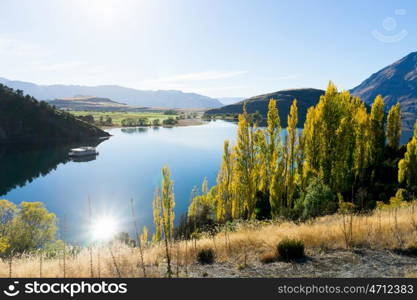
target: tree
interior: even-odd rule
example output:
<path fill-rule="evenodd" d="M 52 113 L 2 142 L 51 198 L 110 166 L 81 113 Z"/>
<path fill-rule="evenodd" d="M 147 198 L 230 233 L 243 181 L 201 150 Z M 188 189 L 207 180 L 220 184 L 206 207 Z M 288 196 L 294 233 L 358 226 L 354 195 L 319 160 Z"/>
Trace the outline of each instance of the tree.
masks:
<path fill-rule="evenodd" d="M 365 173 L 366 169 L 369 164 L 370 143 L 369 142 L 370 138 L 369 137 L 371 133 L 370 130 L 370 119 L 366 111 L 366 109 L 363 104 L 358 110 L 355 116 L 355 146 L 353 156 L 353 160 L 354 162 L 353 167 L 355 179 L 363 180 Z"/>
<path fill-rule="evenodd" d="M 384 102 L 380 94 L 375 99 L 371 107 L 370 122 L 370 161 L 372 165 L 376 165 L 381 161 L 384 147 L 385 147 L 385 121 Z"/>
<path fill-rule="evenodd" d="M 15 204 L 13 204 L 13 203 L 3 199 L 4 200 L 0 200 L 0 236 L 5 237 L 9 234 L 11 225 L 11 223 L 16 214 L 18 210 Z"/>
<path fill-rule="evenodd" d="M 288 123 L 287 132 L 287 136 L 285 148 L 286 163 L 285 176 L 286 192 L 287 204 L 286 202 L 287 207 L 292 208 L 293 204 L 293 198 L 295 186 L 295 180 L 294 176 L 295 170 L 295 163 L 297 154 L 296 151 L 297 136 L 296 132 L 296 128 L 298 121 L 298 115 L 297 102 L 295 98 L 290 109 L 290 113 L 288 117 L 287 125 Z"/>
<path fill-rule="evenodd" d="M 407 145 L 407 150 L 404 156 L 404 158 L 399 161 L 398 168 L 398 179 L 399 183 L 406 182 L 407 187 L 415 193 L 417 190 L 417 134 L 416 136 L 417 130 L 417 122 L 416 120 L 414 135 L 411 140 Z"/>
<path fill-rule="evenodd" d="M 217 184 L 218 188 L 216 196 L 216 206 L 216 219 L 219 221 L 223 221 L 227 220 L 231 218 L 231 188 L 232 172 L 233 168 L 232 163 L 232 157 L 228 140 L 225 140 L 224 143 L 223 154 L 221 166 L 217 178 Z"/>
<path fill-rule="evenodd" d="M 396 105 L 392 106 L 388 114 L 387 123 L 387 134 L 388 146 L 389 146 L 394 149 L 398 149 L 400 141 L 401 135 L 401 114 L 400 105 L 399 101 Z"/>
<path fill-rule="evenodd" d="M 110 126 L 112 125 L 112 118 L 109 116 L 107 116 L 105 121 L 105 125 Z"/>
<path fill-rule="evenodd" d="M 153 207 L 153 218 L 155 229 L 152 239 L 153 242 L 156 243 L 160 241 L 162 237 L 162 223 L 161 212 L 162 208 L 161 199 L 161 194 L 160 189 L 156 189 L 155 194 L 154 192 Z"/>
<path fill-rule="evenodd" d="M 54 240 L 57 230 L 55 214 L 49 212 L 41 202 L 21 202 L 17 211 L 10 224 L 10 230 L 7 237 L 9 241 L 10 247 L 13 251 L 20 253 L 26 251 L 31 251 L 40 248 L 49 242 Z"/>
<path fill-rule="evenodd" d="M 254 182 L 256 171 L 254 167 L 254 151 L 253 128 L 248 121 L 248 115 L 246 110 L 246 106 L 244 103 L 243 112 L 244 113 L 239 115 L 237 142 L 234 150 L 235 154 L 236 163 L 234 179 L 234 187 L 235 191 L 234 196 L 234 200 L 232 203 L 232 214 L 234 218 L 245 217 L 252 218 L 255 206 L 254 195 Z"/>
<path fill-rule="evenodd" d="M 140 245 L 143 247 L 147 247 L 148 243 L 148 229 L 145 225 L 142 230 L 142 233 L 140 235 Z"/>
<path fill-rule="evenodd" d="M 259 189 L 265 193 L 268 192 L 272 181 L 272 177 L 276 170 L 279 156 L 281 152 L 282 148 L 280 137 L 281 133 L 281 127 L 279 113 L 274 99 L 271 99 L 268 104 L 267 125 L 265 134 L 265 138 L 260 139 L 261 145 L 260 149 L 263 154 L 263 159 L 261 168 L 264 170 L 264 174 L 260 178 L 260 185 Z"/>
<path fill-rule="evenodd" d="M 321 179 L 315 177 L 310 183 L 307 189 L 306 196 L 304 200 L 304 204 L 303 217 L 306 218 L 311 217 L 315 217 L 326 214 L 331 213 L 335 211 L 337 206 L 335 200 L 336 198 L 334 193 L 329 186 L 323 183 Z"/>
<path fill-rule="evenodd" d="M 169 245 L 174 233 L 174 217 L 175 219 L 174 211 L 175 203 L 174 196 L 173 183 L 170 177 L 171 176 L 169 168 L 166 165 L 162 170 L 163 179 L 162 182 L 162 223 L 166 252 L 168 268 L 167 272 L 169 277 L 170 277 L 172 273 L 171 266 L 171 260 L 169 250 L 170 246 Z"/>

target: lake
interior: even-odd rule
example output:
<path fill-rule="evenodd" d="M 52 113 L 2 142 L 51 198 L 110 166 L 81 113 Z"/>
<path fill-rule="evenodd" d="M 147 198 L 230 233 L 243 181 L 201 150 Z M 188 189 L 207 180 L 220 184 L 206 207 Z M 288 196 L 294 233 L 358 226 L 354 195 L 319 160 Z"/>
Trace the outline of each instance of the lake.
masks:
<path fill-rule="evenodd" d="M 176 221 L 187 211 L 193 186 L 201 187 L 202 180 L 207 176 L 210 186 L 214 185 L 221 160 L 224 140 L 228 139 L 234 142 L 236 135 L 236 124 L 218 120 L 198 126 L 163 128 L 140 127 L 136 128 L 116 128 L 107 130 L 113 136 L 108 140 L 87 144 L 96 147 L 100 154 L 94 159 L 73 161 L 68 156 L 69 149 L 81 145 L 67 145 L 35 148 L 27 146 L 0 148 L 0 199 L 6 199 L 18 204 L 22 201 L 42 201 L 50 211 L 56 214 L 60 222 L 61 235 L 65 216 L 65 235 L 60 237 L 72 243 L 81 243 L 88 240 L 89 216 L 89 197 L 91 202 L 93 218 L 104 215 L 113 217 L 118 223 L 119 230 L 134 234 L 134 226 L 132 217 L 130 199 L 134 200 L 136 218 L 140 229 L 144 224 L 153 232 L 152 201 L 155 189 L 161 185 L 161 170 L 164 165 L 169 165 L 174 183 Z M 406 142 L 411 134 L 407 133 L 402 136 L 402 143 Z"/>
<path fill-rule="evenodd" d="M 201 187 L 202 180 L 207 176 L 210 186 L 214 184 L 221 161 L 224 139 L 234 141 L 236 134 L 236 124 L 223 121 L 215 121 L 198 126 L 163 128 L 116 128 L 107 130 L 113 137 L 96 145 L 100 155 L 89 161 L 73 161 L 68 158 L 68 150 L 75 145 L 34 149 L 11 150 L 0 152 L 0 163 L 2 170 L 0 177 L 0 199 L 6 199 L 17 204 L 23 201 L 42 201 L 50 211 L 56 214 L 60 222 L 61 238 L 73 243 L 86 242 L 89 220 L 88 198 L 90 198 L 93 216 L 109 215 L 118 221 L 118 230 L 133 233 L 134 229 L 131 210 L 130 199 L 134 199 L 136 216 L 140 229 L 144 224 L 153 232 L 152 203 L 154 191 L 161 183 L 161 170 L 164 165 L 168 165 L 171 171 L 176 199 L 175 211 L 177 220 L 187 209 L 190 202 L 190 194 L 193 186 Z M 66 231 L 62 232 L 64 216 Z"/>

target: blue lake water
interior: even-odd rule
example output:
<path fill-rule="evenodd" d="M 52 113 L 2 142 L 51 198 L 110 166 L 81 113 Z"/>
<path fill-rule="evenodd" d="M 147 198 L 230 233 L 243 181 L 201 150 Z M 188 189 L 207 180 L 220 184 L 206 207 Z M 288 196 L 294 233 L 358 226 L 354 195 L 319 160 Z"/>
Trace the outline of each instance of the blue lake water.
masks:
<path fill-rule="evenodd" d="M 66 228 L 65 239 L 74 243 L 85 241 L 89 221 L 88 196 L 91 200 L 92 216 L 109 215 L 118 221 L 119 230 L 133 233 L 130 199 L 134 199 L 136 216 L 140 227 L 147 225 L 151 232 L 153 228 L 152 213 L 152 201 L 154 192 L 161 182 L 161 170 L 164 165 L 170 166 L 174 186 L 176 205 L 175 211 L 177 219 L 186 211 L 190 200 L 190 193 L 193 186 L 201 186 L 204 176 L 208 178 L 210 186 L 214 184 L 221 159 L 224 139 L 234 140 L 236 135 L 236 125 L 228 122 L 216 121 L 197 126 L 166 128 L 118 128 L 107 130 L 114 136 L 96 146 L 99 153 L 95 160 L 78 162 L 67 159 L 68 147 L 57 147 L 4 154 L 0 159 L 4 171 L 0 178 L 0 197 L 18 204 L 22 201 L 42 201 L 51 212 L 55 213 L 63 226 L 64 214 Z"/>
<path fill-rule="evenodd" d="M 134 233 L 134 228 L 131 210 L 130 199 L 135 201 L 135 214 L 140 229 L 144 224 L 153 232 L 152 201 L 155 189 L 161 185 L 161 170 L 164 165 L 170 166 L 174 186 L 176 205 L 175 211 L 177 220 L 187 209 L 190 202 L 190 194 L 193 186 L 201 187 L 202 180 L 207 176 L 210 186 L 214 185 L 221 160 L 224 140 L 228 139 L 234 142 L 236 135 L 236 124 L 223 121 L 217 121 L 198 126 L 163 128 L 118 128 L 107 130 L 113 137 L 98 144 L 99 155 L 90 161 L 72 161 L 68 156 L 69 149 L 78 145 L 55 146 L 30 149 L 26 146 L 10 149 L 0 148 L 0 199 L 6 199 L 18 204 L 22 201 L 42 201 L 49 210 L 57 215 L 62 230 L 64 215 L 66 231 L 64 239 L 73 243 L 88 241 L 89 208 L 88 197 L 91 202 L 93 219 L 103 215 L 112 216 L 118 223 L 118 230 Z M 406 132 L 401 139 L 404 144 L 411 134 Z"/>

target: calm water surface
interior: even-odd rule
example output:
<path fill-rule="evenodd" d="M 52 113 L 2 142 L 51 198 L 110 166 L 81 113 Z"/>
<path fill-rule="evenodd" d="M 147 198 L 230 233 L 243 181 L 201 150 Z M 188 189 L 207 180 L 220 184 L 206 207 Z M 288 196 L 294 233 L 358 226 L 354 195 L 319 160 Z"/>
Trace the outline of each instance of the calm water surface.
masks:
<path fill-rule="evenodd" d="M 234 141 L 236 136 L 236 124 L 227 122 L 217 121 L 198 126 L 166 128 L 119 128 L 107 130 L 114 136 L 96 145 L 100 154 L 89 161 L 74 161 L 68 158 L 68 149 L 81 145 L 71 145 L 33 149 L 26 146 L 21 149 L 9 148 L 0 148 L 0 197 L 18 204 L 22 201 L 42 201 L 50 211 L 56 214 L 60 222 L 61 235 L 65 216 L 66 232 L 61 238 L 74 243 L 86 241 L 89 221 L 88 197 L 91 201 L 93 218 L 108 214 L 118 221 L 119 230 L 134 233 L 134 228 L 131 210 L 130 199 L 134 199 L 136 216 L 140 229 L 144 224 L 153 232 L 152 209 L 152 202 L 154 191 L 161 183 L 161 168 L 167 164 L 171 170 L 176 200 L 175 212 L 177 219 L 187 210 L 190 200 L 190 193 L 193 186 L 201 186 L 204 176 L 208 178 L 210 187 L 214 184 L 221 160 L 224 139 Z M 411 134 L 403 134 L 402 143 L 406 142 Z"/>
<path fill-rule="evenodd" d="M 52 147 L 47 149 L 27 150 L 17 153 L 9 151 L 0 155 L 0 164 L 5 172 L 0 177 L 0 197 L 18 204 L 22 201 L 42 201 L 50 211 L 55 213 L 61 222 L 61 230 L 65 215 L 66 230 L 65 239 L 74 243 L 85 241 L 89 218 L 88 207 L 88 196 L 91 200 L 93 216 L 110 215 L 118 220 L 120 230 L 133 233 L 130 201 L 132 197 L 135 202 L 135 211 L 139 226 L 147 225 L 152 232 L 152 200 L 154 192 L 161 182 L 161 168 L 167 164 L 171 170 L 176 200 L 176 215 L 177 219 L 186 211 L 190 200 L 190 193 L 193 186 L 201 186 L 204 176 L 208 178 L 210 186 L 214 184 L 217 172 L 220 165 L 224 139 L 235 140 L 236 124 L 217 120 L 200 126 L 165 128 L 119 128 L 107 130 L 114 136 L 96 146 L 99 154 L 95 159 L 88 161 L 69 161 L 67 154 L 70 147 Z"/>

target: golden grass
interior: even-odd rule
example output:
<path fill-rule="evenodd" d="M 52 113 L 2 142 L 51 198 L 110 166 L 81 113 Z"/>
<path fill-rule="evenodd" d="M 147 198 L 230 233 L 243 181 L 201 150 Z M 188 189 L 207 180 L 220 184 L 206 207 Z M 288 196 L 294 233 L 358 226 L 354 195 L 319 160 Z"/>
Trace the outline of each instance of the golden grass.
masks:
<path fill-rule="evenodd" d="M 221 232 L 214 236 L 206 236 L 194 241 L 182 241 L 171 244 L 172 268 L 175 276 L 178 271 L 179 276 L 187 276 L 187 272 L 195 262 L 196 253 L 202 248 L 214 248 L 217 262 L 230 262 L 240 265 L 258 261 L 269 254 L 274 252 L 279 241 L 286 237 L 299 239 L 303 241 L 307 251 L 345 249 L 350 247 L 376 249 L 391 249 L 406 248 L 417 243 L 417 205 L 414 203 L 406 207 L 374 212 L 370 215 L 345 216 L 339 215 L 332 215 L 318 218 L 304 223 L 282 222 L 261 223 L 243 222 L 238 225 L 235 232 Z M 91 273 L 90 252 L 86 248 L 75 256 L 66 256 L 65 269 L 66 277 L 91 277 L 92 272 L 94 277 L 119 277 L 119 272 L 121 277 L 143 277 L 138 249 L 119 244 L 110 245 L 92 248 L 93 259 L 92 263 L 93 269 Z M 13 259 L 12 264 L 12 277 L 40 277 L 40 271 L 43 277 L 63 277 L 64 269 L 63 258 L 43 259 L 41 265 L 39 256 L 32 255 Z M 165 251 L 162 244 L 146 248 L 144 254 L 147 274 L 151 277 L 160 277 L 165 276 L 166 267 L 165 260 Z M 0 261 L 0 277 L 9 277 L 9 260 Z"/>

